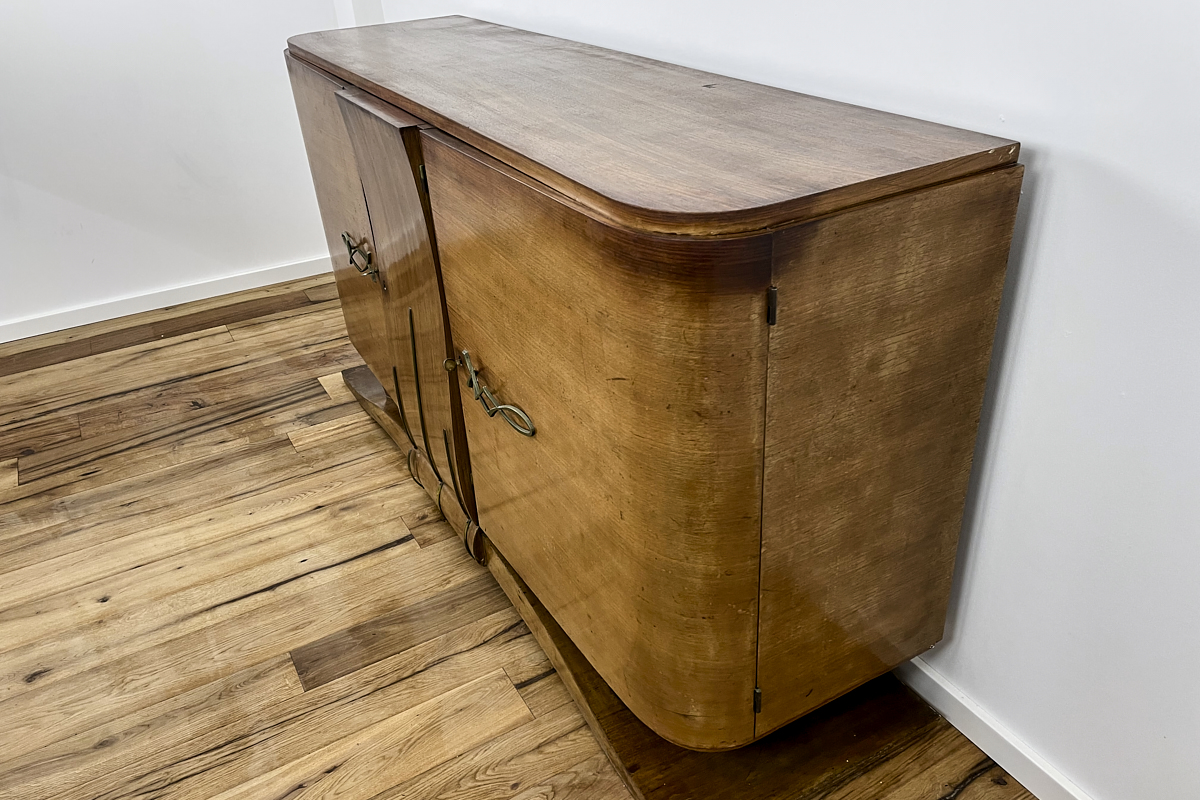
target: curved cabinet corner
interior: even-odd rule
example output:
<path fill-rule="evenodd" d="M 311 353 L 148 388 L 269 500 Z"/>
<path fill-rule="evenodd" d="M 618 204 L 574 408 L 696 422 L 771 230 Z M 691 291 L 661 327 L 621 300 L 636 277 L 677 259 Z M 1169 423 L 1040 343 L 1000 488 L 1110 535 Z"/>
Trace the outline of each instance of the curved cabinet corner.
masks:
<path fill-rule="evenodd" d="M 769 237 L 717 241 L 636 234 L 612 229 L 488 157 L 434 130 L 422 136 L 449 317 L 457 350 L 468 350 L 479 375 L 501 403 L 517 405 L 531 417 L 537 434 L 525 437 L 473 401 L 464 368 L 458 370 L 473 461 L 480 525 L 606 681 L 640 719 L 669 741 L 694 749 L 728 749 L 753 740 L 762 452 L 767 343 L 764 300 L 770 272 Z"/>

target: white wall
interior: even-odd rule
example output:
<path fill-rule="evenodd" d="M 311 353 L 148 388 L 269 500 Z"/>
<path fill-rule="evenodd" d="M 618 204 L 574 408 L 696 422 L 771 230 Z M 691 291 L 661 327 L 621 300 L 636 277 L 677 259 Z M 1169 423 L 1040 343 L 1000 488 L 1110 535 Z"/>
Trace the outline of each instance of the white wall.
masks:
<path fill-rule="evenodd" d="M 1028 173 L 963 544 L 948 639 L 925 659 L 943 685 L 959 688 L 971 704 L 1097 800 L 1200 797 L 1200 532 L 1200 146 L 1200 3 L 1155 0 L 1123 5 L 1025 0 L 1004 4 L 935 0 L 851 0 L 835 3 L 608 0 L 603 4 L 546 0 L 383 1 L 387 20 L 459 13 L 1022 140 Z M 1043 800 L 1069 791 L 1040 781 Z"/>
<path fill-rule="evenodd" d="M 113 315 L 329 269 L 326 250 L 282 54 L 290 35 L 338 26 L 334 0 L 211 0 L 185 3 L 148 0 L 6 0 L 0 4 L 0 78 L 0 341 Z"/>

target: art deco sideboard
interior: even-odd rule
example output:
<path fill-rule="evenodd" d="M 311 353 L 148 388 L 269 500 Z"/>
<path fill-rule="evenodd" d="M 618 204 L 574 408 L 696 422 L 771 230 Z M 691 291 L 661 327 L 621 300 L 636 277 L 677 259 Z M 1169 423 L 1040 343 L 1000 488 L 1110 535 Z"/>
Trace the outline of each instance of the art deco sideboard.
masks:
<path fill-rule="evenodd" d="M 297 35 L 286 56 L 349 335 L 384 392 L 413 469 L 477 557 L 503 558 L 627 707 L 659 736 L 690 749 L 719 750 L 744 746 L 934 645 L 941 638 L 976 433 L 1022 176 L 1017 143 L 459 17 Z"/>

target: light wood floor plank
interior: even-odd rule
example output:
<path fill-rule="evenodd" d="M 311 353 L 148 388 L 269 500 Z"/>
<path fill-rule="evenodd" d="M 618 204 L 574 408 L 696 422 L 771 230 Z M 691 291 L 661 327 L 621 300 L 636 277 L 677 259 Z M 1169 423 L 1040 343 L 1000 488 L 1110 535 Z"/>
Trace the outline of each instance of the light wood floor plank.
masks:
<path fill-rule="evenodd" d="M 572 700 L 561 678 L 556 674 L 538 676 L 529 683 L 517 686 L 520 695 L 535 717 L 540 717 L 565 706 L 573 708 Z"/>
<path fill-rule="evenodd" d="M 340 371 L 319 377 L 319 381 L 333 400 L 339 403 L 346 403 L 357 402 L 353 394 L 346 385 L 341 372 Z"/>
<path fill-rule="evenodd" d="M 277 309 L 265 301 L 303 293 L 310 304 L 336 298 L 336 289 L 331 272 L 320 275 L 243 291 L 235 294 L 203 299 L 0 344 L 0 374 L 10 374 L 95 354 L 98 339 L 109 342 L 124 335 L 123 344 L 112 343 L 117 347 L 127 347 L 134 343 L 127 332 L 145 328 L 157 339 L 221 325 L 229 321 L 258 317 Z M 103 344 L 108 349 L 116 348 Z"/>
<path fill-rule="evenodd" d="M 123 715 L 214 680 L 337 631 L 370 620 L 399 605 L 415 602 L 473 577 L 474 572 L 462 569 L 463 549 L 452 542 L 436 547 L 410 550 L 403 545 L 386 551 L 383 558 L 360 570 L 350 580 L 320 584 L 274 602 L 60 681 L 30 690 L 0 703 L 0 717 L 7 721 L 0 734 L 0 766 L 6 754 L 10 759 L 71 735 L 114 714 Z"/>
<path fill-rule="evenodd" d="M 235 450 L 71 493 L 72 484 L 25 500 L 0 505 L 0 574 L 125 536 L 136 526 L 150 530 L 197 512 L 221 506 L 247 496 L 287 485 L 290 481 L 315 471 L 310 461 L 296 455 L 287 437 L 274 437 Z"/>
<path fill-rule="evenodd" d="M 125 524 L 112 533 L 122 533 L 91 547 L 81 547 L 57 557 L 44 559 L 5 574 L 0 590 L 0 609 L 12 609 L 32 600 L 134 569 L 140 570 L 139 577 L 150 576 L 168 567 L 158 563 L 171 556 L 243 534 L 248 530 L 309 510 L 314 506 L 334 506 L 358 495 L 405 481 L 394 469 L 363 473 L 358 463 L 318 471 L 262 493 L 254 493 L 233 502 L 155 527 L 147 527 L 140 519 L 122 520 Z M 395 506 L 405 507 L 418 486 L 406 489 Z M 4 640 L 5 611 L 0 611 L 0 643 Z"/>
<path fill-rule="evenodd" d="M 50 416 L 4 426 L 0 426 L 0 460 L 6 460 L 42 451 L 61 443 L 81 438 L 81 429 L 78 416 L 69 414 Z"/>
<path fill-rule="evenodd" d="M 8 459 L 0 462 L 0 502 L 4 498 L 3 491 L 14 489 L 18 486 L 18 463 L 17 459 Z"/>
<path fill-rule="evenodd" d="M 513 796 L 513 800 L 598 800 L 617 797 L 629 797 L 628 791 L 604 755 L 598 753 L 548 779 Z"/>
<path fill-rule="evenodd" d="M 506 733 L 418 776 L 382 792 L 371 800 L 414 800 L 418 798 L 437 798 L 441 800 L 487 800 L 510 797 L 530 786 L 535 786 L 578 763 L 599 753 L 599 746 L 574 707 L 564 707 Z M 628 797 L 614 792 L 613 798 Z"/>
<path fill-rule="evenodd" d="M 306 295 L 312 303 L 316 303 L 334 300 L 337 300 L 339 296 L 336 284 L 330 280 L 330 282 L 304 290 Z"/>
<path fill-rule="evenodd" d="M 298 800 L 325 800 L 331 798 L 365 800 L 392 786 L 533 719 L 502 671 L 497 671 L 365 728 L 215 796 L 213 800 L 258 800 L 271 797 L 289 797 Z"/>
<path fill-rule="evenodd" d="M 495 659 L 509 658 L 538 645 L 511 609 L 475 622 L 343 678 L 284 701 L 256 715 L 250 715 L 172 751 L 152 755 L 137 776 L 96 781 L 65 800 L 88 797 L 97 800 L 124 800 L 128 798 L 206 798 L 244 783 L 336 741 L 494 671 Z"/>
<path fill-rule="evenodd" d="M 337 442 L 347 437 L 359 434 L 378 427 L 370 417 L 364 414 L 355 413 L 310 426 L 289 431 L 288 436 L 295 449 L 300 452 L 310 449 L 323 442 Z M 355 405 L 355 411 L 362 411 Z"/>
<path fill-rule="evenodd" d="M 4 774 L 0 776 L 0 797 L 26 800 L 46 800 L 81 796 L 76 787 L 101 784 L 114 785 L 122 779 L 143 773 L 156 754 L 177 752 L 213 732 L 236 724 L 239 720 L 260 715 L 303 692 L 288 656 L 280 656 L 124 716 L 116 717 L 6 764 Z"/>
<path fill-rule="evenodd" d="M 304 587 L 345 577 L 391 548 L 405 544 L 412 538 L 398 519 L 378 516 L 403 501 L 410 488 L 400 492 L 386 490 L 357 497 L 345 504 L 317 509 L 249 532 L 244 541 L 223 540 L 216 546 L 188 551 L 163 561 L 155 576 L 123 574 L 5 612 L 4 635 L 28 642 L 0 653 L 0 701 L 81 673 L 108 661 L 122 658 L 280 600 Z"/>

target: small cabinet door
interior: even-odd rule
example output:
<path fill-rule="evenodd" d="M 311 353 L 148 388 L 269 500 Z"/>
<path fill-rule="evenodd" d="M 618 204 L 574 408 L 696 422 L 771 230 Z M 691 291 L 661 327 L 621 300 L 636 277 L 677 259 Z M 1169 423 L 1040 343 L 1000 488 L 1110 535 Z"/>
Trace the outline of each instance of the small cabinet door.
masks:
<path fill-rule="evenodd" d="M 473 519 L 475 508 L 457 381 L 448 369 L 454 362 L 422 170 L 419 120 L 359 89 L 345 89 L 336 95 L 353 150 L 376 246 L 384 312 L 391 327 L 396 388 L 411 436 L 429 457 L 442 483 L 453 488 L 462 506 Z"/>
<path fill-rule="evenodd" d="M 345 87 L 330 76 L 285 54 L 292 87 L 349 338 L 377 379 L 394 395 L 392 344 L 378 276 L 371 274 L 377 259 L 371 235 L 371 224 L 351 145 L 335 93 Z"/>

